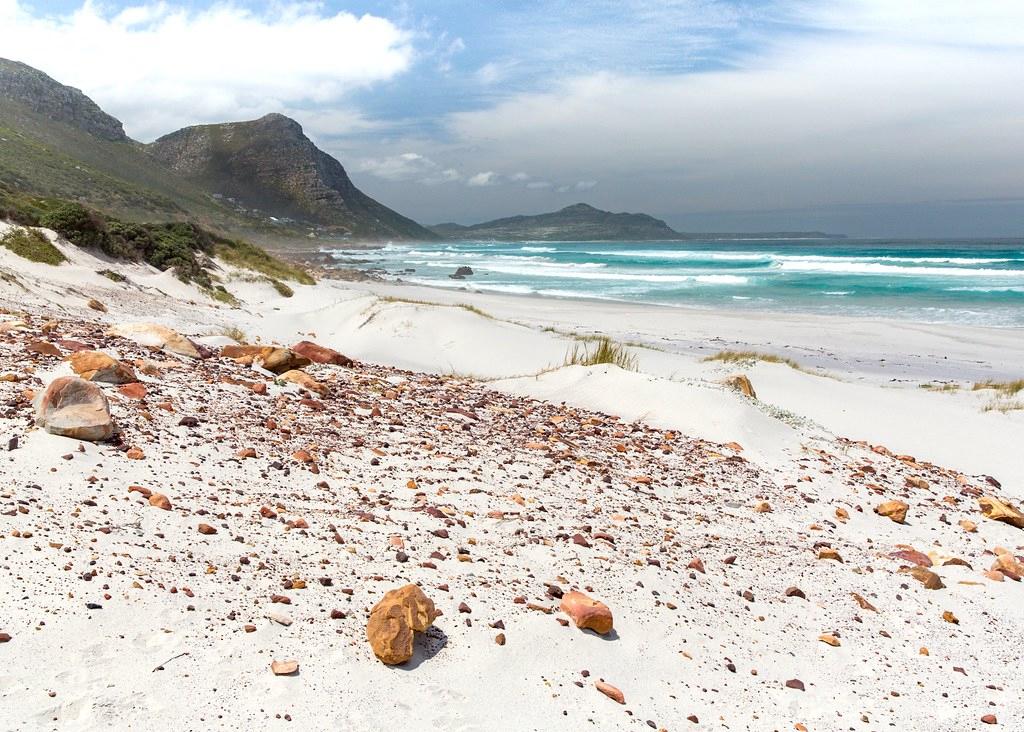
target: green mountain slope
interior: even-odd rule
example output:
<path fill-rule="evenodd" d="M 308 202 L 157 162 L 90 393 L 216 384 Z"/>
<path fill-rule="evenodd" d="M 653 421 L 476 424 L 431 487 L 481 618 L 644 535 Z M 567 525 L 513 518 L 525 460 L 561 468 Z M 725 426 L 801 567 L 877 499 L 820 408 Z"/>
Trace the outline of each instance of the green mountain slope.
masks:
<path fill-rule="evenodd" d="M 8 189 L 33 195 L 75 200 L 129 221 L 195 221 L 208 228 L 233 236 L 243 236 L 267 245 L 309 245 L 311 239 L 351 239 L 364 240 L 433 238 L 437 236 L 366 196 L 352 185 L 340 163 L 321 151 L 303 136 L 297 124 L 276 114 L 264 119 L 284 122 L 262 126 L 253 144 L 240 155 L 219 155 L 229 150 L 218 145 L 203 175 L 192 168 L 179 173 L 173 169 L 175 145 L 166 142 L 149 148 L 126 137 L 120 122 L 105 113 L 85 95 L 24 64 L 0 59 L 0 181 Z M 245 195 L 232 202 L 220 194 L 226 189 Z M 194 139 L 193 127 L 168 137 Z M 231 181 L 235 174 L 245 180 Z M 260 178 L 258 171 L 271 171 Z"/>
<path fill-rule="evenodd" d="M 356 188 L 339 162 L 316 147 L 297 122 L 279 114 L 270 114 L 253 121 L 189 127 L 162 137 L 147 147 L 153 155 L 178 174 L 217 196 L 250 209 L 273 213 L 276 218 L 309 224 L 333 233 L 349 234 L 357 238 L 409 238 L 432 239 L 437 237 L 413 221 L 385 207 Z"/>

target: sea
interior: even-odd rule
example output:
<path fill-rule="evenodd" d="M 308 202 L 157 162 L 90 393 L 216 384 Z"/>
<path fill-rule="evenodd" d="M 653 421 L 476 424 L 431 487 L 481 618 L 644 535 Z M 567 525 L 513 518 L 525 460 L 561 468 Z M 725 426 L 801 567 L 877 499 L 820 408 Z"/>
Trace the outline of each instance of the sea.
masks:
<path fill-rule="evenodd" d="M 376 250 L 333 249 L 328 251 L 340 267 L 360 267 L 386 279 L 436 287 L 550 297 L 650 303 L 686 308 L 727 308 L 742 312 L 809 313 L 1002 327 L 1024 327 L 1024 239 L 928 241 L 825 239 L 733 239 L 711 240 L 621 242 L 477 241 L 429 243 L 393 243 Z M 471 267 L 473 274 L 459 280 L 451 277 L 459 267 Z"/>

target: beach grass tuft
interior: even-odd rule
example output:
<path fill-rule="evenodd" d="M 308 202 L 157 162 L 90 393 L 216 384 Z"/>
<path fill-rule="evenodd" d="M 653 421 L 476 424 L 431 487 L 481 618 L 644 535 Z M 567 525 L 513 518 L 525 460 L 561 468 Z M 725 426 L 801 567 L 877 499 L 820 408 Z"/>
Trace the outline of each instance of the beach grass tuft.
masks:
<path fill-rule="evenodd" d="M 0 245 L 6 248 L 15 254 L 30 261 L 56 266 L 68 260 L 63 253 L 40 232 L 34 229 L 22 228 L 16 228 L 9 231 L 0 238 Z"/>
<path fill-rule="evenodd" d="M 786 365 L 793 369 L 803 371 L 803 367 L 793 359 L 768 353 L 753 351 L 741 351 L 725 350 L 704 358 L 703 361 L 707 362 L 718 361 L 728 363 L 736 363 L 756 361 L 761 361 L 769 363 L 776 363 Z"/>
<path fill-rule="evenodd" d="M 496 320 L 495 316 L 471 304 L 461 303 L 452 304 L 432 302 L 424 300 L 385 295 L 381 295 L 377 297 L 381 302 L 392 303 L 399 303 L 438 307 L 447 307 L 458 308 L 490 320 Z"/>
<path fill-rule="evenodd" d="M 1001 382 L 990 381 L 978 382 L 973 385 L 973 391 L 988 390 L 993 390 L 1005 396 L 1012 396 L 1024 390 L 1024 379 L 1018 379 L 1013 381 Z"/>
<path fill-rule="evenodd" d="M 628 350 L 625 346 L 614 341 L 607 337 L 600 337 L 576 342 L 566 356 L 564 365 L 577 365 L 590 366 L 609 363 L 625 370 L 634 371 L 638 369 L 637 356 Z"/>

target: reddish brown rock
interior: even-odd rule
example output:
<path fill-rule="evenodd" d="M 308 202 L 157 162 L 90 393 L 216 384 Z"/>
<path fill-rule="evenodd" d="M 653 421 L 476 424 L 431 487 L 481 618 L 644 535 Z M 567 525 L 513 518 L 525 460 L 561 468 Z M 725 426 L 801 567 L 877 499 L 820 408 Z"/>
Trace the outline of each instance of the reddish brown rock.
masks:
<path fill-rule="evenodd" d="M 923 567 L 915 566 L 899 571 L 909 574 L 922 584 L 927 589 L 934 590 L 941 589 L 945 587 L 941 579 L 938 575 Z"/>
<path fill-rule="evenodd" d="M 577 628 L 594 630 L 593 631 L 604 636 L 613 630 L 613 617 L 608 605 L 593 599 L 578 591 L 573 591 L 564 594 L 561 600 L 560 607 L 563 612 L 570 616 Z"/>
<path fill-rule="evenodd" d="M 909 562 L 915 565 L 927 568 L 933 565 L 932 559 L 921 552 L 910 548 L 893 551 L 889 556 L 894 559 Z"/>
<path fill-rule="evenodd" d="M 126 398 L 136 400 L 140 400 L 146 397 L 148 391 L 145 385 L 140 382 L 135 382 L 122 385 L 118 388 L 119 395 L 120 394 Z"/>
<path fill-rule="evenodd" d="M 366 631 L 368 640 L 376 657 L 384 663 L 390 665 L 400 664 L 409 660 L 413 654 L 414 632 L 424 632 L 439 615 L 432 601 L 415 584 L 409 584 L 390 591 L 372 608 Z"/>
<path fill-rule="evenodd" d="M 25 346 L 25 350 L 30 353 L 54 357 L 60 357 L 62 352 L 52 343 L 45 341 L 32 341 Z"/>
<path fill-rule="evenodd" d="M 305 340 L 297 343 L 291 347 L 291 350 L 315 363 L 324 364 L 330 364 L 342 366 L 349 366 L 353 364 L 353 360 L 335 350 L 319 345 L 310 341 Z"/>
<path fill-rule="evenodd" d="M 212 535 L 217 533 L 217 529 L 205 523 L 200 523 L 197 528 L 199 533 L 205 535 Z"/>
<path fill-rule="evenodd" d="M 36 423 L 50 433 L 81 440 L 96 441 L 110 438 L 115 430 L 106 398 L 95 384 L 77 377 L 65 376 L 54 380 L 36 399 Z"/>

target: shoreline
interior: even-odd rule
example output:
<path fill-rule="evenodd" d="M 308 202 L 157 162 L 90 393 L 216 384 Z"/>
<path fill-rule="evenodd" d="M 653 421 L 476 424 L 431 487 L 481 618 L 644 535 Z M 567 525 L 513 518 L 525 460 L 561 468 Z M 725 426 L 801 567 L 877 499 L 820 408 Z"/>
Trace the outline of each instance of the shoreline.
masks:
<path fill-rule="evenodd" d="M 415 728 L 447 730 L 502 729 L 513 699 L 521 727 L 542 730 L 835 728 L 869 724 L 969 728 L 984 713 L 1019 719 L 1012 638 L 1024 625 L 1016 558 L 992 553 L 1021 544 L 1021 529 L 984 516 L 977 497 L 992 494 L 1020 506 L 1024 409 L 985 410 L 997 391 L 920 389 L 918 373 L 992 373 L 1023 362 L 1021 340 L 1001 331 L 701 312 L 627 304 L 568 301 L 328 279 L 284 293 L 226 264 L 217 273 L 238 304 L 230 307 L 148 265 L 109 262 L 58 240 L 69 261 L 59 266 L 28 263 L 1 249 L 0 390 L 7 406 L 0 421 L 9 435 L 0 531 L 10 592 L 0 595 L 0 619 L 9 669 L 1 683 L 0 727 L 15 729 L 101 729 L 129 720 L 156 729 L 366 729 L 393 726 L 396 713 Z M 79 442 L 35 426 L 31 394 L 72 373 L 71 350 L 94 348 L 137 370 L 128 385 L 97 382 L 120 433 L 114 442 Z M 444 613 L 416 639 L 407 665 L 384 666 L 366 640 L 370 610 L 388 591 L 413 583 Z M 226 348 L 244 343 L 294 345 L 303 339 L 350 356 L 276 374 Z M 657 347 L 629 345 L 637 366 L 562 365 L 580 335 L 594 332 Z M 574 589 L 609 605 L 615 631 L 603 638 L 573 626 L 560 599 Z M 193 359 L 108 330 L 144 321 L 169 326 L 204 350 Z M 703 358 L 734 346 L 784 353 L 803 368 L 751 358 L 729 363 Z M 624 695 L 623 706 L 605 697 L 593 682 L 608 682 Z M 746 375 L 755 397 L 722 383 Z M 277 677 L 272 661 L 297 663 L 297 673 Z"/>

